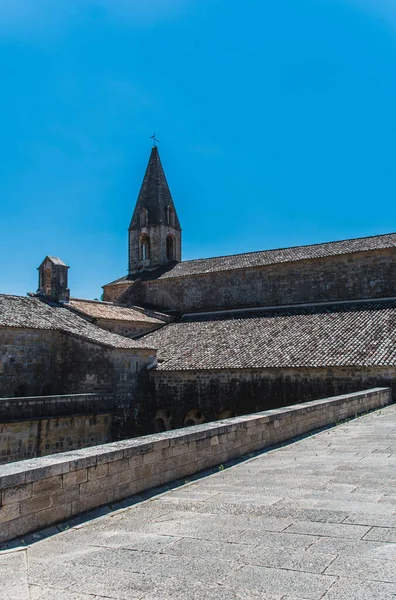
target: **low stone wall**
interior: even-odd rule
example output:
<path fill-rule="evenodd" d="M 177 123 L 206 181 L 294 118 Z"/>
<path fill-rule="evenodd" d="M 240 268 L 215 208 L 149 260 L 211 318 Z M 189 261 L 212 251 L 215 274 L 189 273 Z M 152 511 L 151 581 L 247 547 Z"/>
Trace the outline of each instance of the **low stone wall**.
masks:
<path fill-rule="evenodd" d="M 118 442 L 77 451 L 0 466 L 0 541 L 5 541 L 56 523 L 88 510 L 126 497 L 150 488 L 170 482 L 243 455 L 251 451 L 258 450 L 391 403 L 391 393 L 389 388 L 378 388 L 360 392 L 206 424 Z"/>
<path fill-rule="evenodd" d="M 107 394 L 87 393 L 85 394 L 77 394 L 42 396 L 22 397 L 0 398 L 0 422 L 6 422 L 18 420 L 25 420 L 29 418 L 49 417 L 51 416 L 58 417 L 62 415 L 83 414 L 96 414 L 99 412 L 111 412 L 113 407 L 114 394 Z"/>
<path fill-rule="evenodd" d="M 20 460 L 106 443 L 112 440 L 112 427 L 114 422 L 115 404 L 119 397 L 123 399 L 126 394 L 117 395 L 109 394 L 91 394 L 6 398 L 0 398 L 0 464 Z"/>

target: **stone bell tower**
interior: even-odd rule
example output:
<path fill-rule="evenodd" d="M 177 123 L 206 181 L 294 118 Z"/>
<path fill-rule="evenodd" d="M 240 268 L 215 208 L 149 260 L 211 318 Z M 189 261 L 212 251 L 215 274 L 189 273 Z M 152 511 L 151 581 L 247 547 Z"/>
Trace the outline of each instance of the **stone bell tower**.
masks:
<path fill-rule="evenodd" d="M 171 194 L 159 156 L 158 147 L 154 145 L 151 152 L 148 164 L 133 215 L 129 227 L 129 273 L 134 273 L 141 270 L 148 270 L 181 261 L 181 228 Z"/>

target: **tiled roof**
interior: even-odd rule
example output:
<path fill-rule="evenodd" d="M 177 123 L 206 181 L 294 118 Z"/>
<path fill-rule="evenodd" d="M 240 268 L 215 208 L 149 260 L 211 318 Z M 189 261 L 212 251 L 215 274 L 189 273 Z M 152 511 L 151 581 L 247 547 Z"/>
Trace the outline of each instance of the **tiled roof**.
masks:
<path fill-rule="evenodd" d="M 133 340 L 101 329 L 66 308 L 59 306 L 51 306 L 37 298 L 8 295 L 0 295 L 0 327 L 8 327 L 62 331 L 108 347 L 119 348 L 125 348 L 150 349 L 154 348 L 149 342 Z"/>
<path fill-rule="evenodd" d="M 155 325 L 159 325 L 169 321 L 171 319 L 166 315 L 152 312 L 139 307 L 127 307 L 111 303 L 71 298 L 67 306 L 91 317 L 102 319 L 108 319 L 122 321 L 142 323 Z"/>
<path fill-rule="evenodd" d="M 107 285 L 121 284 L 137 278 L 148 279 L 165 279 L 183 277 L 230 270 L 251 268 L 283 263 L 341 255 L 387 248 L 396 248 L 396 233 L 382 235 L 310 245 L 262 251 L 203 259 L 199 259 L 180 262 L 168 269 L 160 269 L 139 274 L 133 274 L 119 279 Z"/>
<path fill-rule="evenodd" d="M 287 309 L 217 315 L 185 317 L 182 321 L 170 324 L 151 334 L 146 335 L 142 340 L 158 348 L 159 370 L 244 369 L 350 366 L 363 367 L 396 365 L 396 301 L 367 302 Z"/>

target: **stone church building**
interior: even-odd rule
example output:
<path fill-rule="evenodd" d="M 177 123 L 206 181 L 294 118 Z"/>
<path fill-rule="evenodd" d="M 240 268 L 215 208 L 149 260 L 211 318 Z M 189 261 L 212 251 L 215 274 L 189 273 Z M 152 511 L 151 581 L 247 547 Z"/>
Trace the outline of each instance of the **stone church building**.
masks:
<path fill-rule="evenodd" d="M 153 147 L 129 227 L 128 273 L 104 286 L 104 302 L 71 298 L 67 282 L 68 267 L 59 258 L 47 256 L 39 268 L 39 290 L 27 298 L 0 295 L 0 396 L 6 396 L 121 391 L 131 391 L 131 406 L 138 406 L 142 420 L 133 433 L 147 433 L 290 404 L 380 385 L 390 385 L 396 390 L 396 233 L 370 237 L 212 258 L 182 261 L 182 230 L 157 147 Z"/>

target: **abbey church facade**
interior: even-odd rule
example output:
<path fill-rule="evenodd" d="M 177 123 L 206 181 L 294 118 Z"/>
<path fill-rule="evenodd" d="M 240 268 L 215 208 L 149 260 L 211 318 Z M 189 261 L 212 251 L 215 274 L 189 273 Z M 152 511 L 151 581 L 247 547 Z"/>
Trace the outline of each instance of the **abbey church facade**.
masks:
<path fill-rule="evenodd" d="M 138 405 L 142 424 L 133 430 L 136 434 L 200 423 L 237 414 L 242 414 L 381 385 L 396 386 L 396 233 L 370 237 L 212 258 L 183 261 L 181 226 L 157 148 L 153 147 L 129 227 L 128 273 L 104 286 L 104 302 L 75 299 L 67 286 L 67 266 L 57 257 L 46 257 L 39 270 L 39 291 L 27 298 L 0 295 L 0 336 L 2 352 L 0 366 L 0 396 L 38 396 L 46 391 L 52 394 L 78 394 L 91 391 L 108 393 L 116 391 L 131 393 L 131 405 Z"/>

